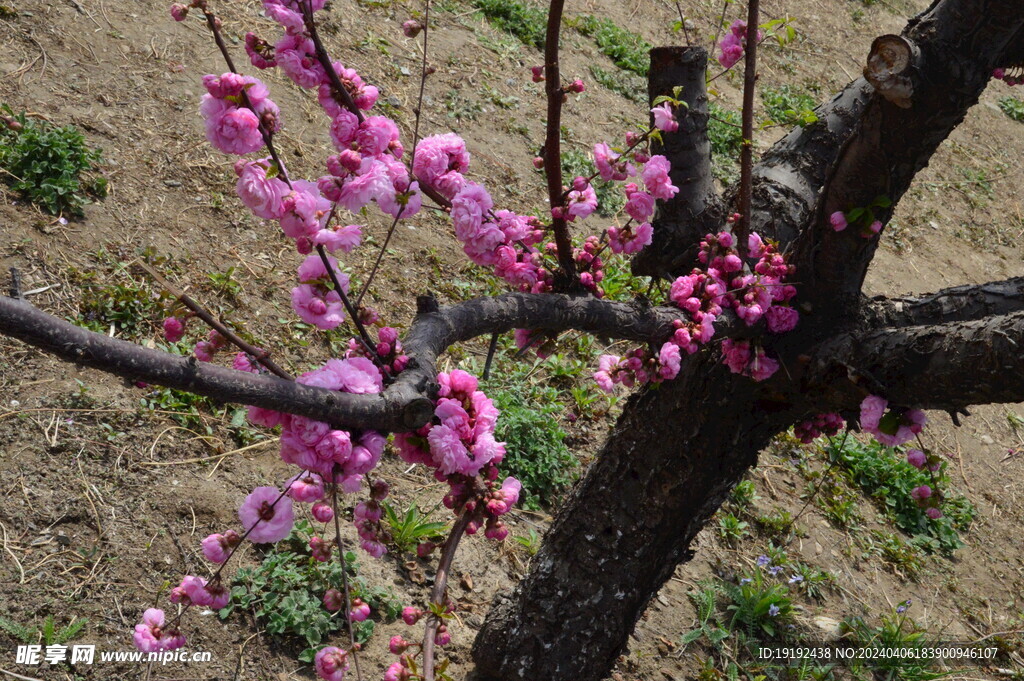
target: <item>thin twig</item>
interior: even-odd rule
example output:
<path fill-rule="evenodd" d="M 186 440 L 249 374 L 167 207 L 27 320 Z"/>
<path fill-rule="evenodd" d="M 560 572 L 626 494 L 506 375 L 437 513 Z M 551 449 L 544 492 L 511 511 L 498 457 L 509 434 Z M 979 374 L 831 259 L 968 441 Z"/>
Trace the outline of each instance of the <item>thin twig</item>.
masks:
<path fill-rule="evenodd" d="M 317 245 L 317 251 L 326 270 L 333 284 L 335 290 L 338 294 L 359 335 L 359 339 L 367 352 L 369 358 L 379 365 L 381 360 L 376 351 L 375 347 L 359 317 L 357 311 L 350 301 L 327 255 L 323 245 Z"/>
<path fill-rule="evenodd" d="M 142 260 L 138 260 L 137 264 L 159 285 L 180 301 L 208 325 L 241 350 L 251 356 L 268 370 L 281 378 L 288 380 L 293 380 L 292 376 L 270 359 L 268 351 L 249 344 L 215 318 L 193 299 L 164 279 L 161 275 Z"/>
<path fill-rule="evenodd" d="M 439 561 L 431 594 L 431 603 L 440 609 L 444 609 L 446 598 L 447 582 L 452 561 L 459 543 L 470 520 L 470 514 L 464 511 L 453 527 L 444 545 Z M 434 681 L 434 647 L 437 627 L 440 622 L 438 617 L 431 614 L 427 620 L 423 646 L 423 675 L 424 681 Z"/>
<path fill-rule="evenodd" d="M 560 123 L 561 109 L 565 92 L 561 85 L 559 66 L 559 47 L 560 25 L 565 0 L 551 0 L 548 17 L 544 54 L 545 58 L 544 70 L 546 83 L 547 109 L 546 134 L 543 153 L 550 208 L 554 210 L 564 206 L 560 145 Z M 557 256 L 562 273 L 564 288 L 571 288 L 576 280 L 575 263 L 573 258 L 571 238 L 564 215 L 560 214 L 551 219 L 557 250 Z"/>
<path fill-rule="evenodd" d="M 357 652 L 358 647 L 355 636 L 353 623 L 350 614 L 351 598 L 346 563 L 340 529 L 338 502 L 338 487 L 336 483 L 332 485 L 332 503 L 335 532 L 335 541 L 337 546 L 339 563 L 341 567 L 344 598 L 344 604 L 342 613 L 346 621 L 350 642 L 350 653 L 353 658 L 357 681 L 362 681 L 361 672 Z"/>
<path fill-rule="evenodd" d="M 746 240 L 751 228 L 752 177 L 753 161 L 753 134 L 754 100 L 757 72 L 757 57 L 759 9 L 759 0 L 749 0 L 746 36 L 746 46 L 742 118 L 741 176 L 738 203 L 740 217 L 736 226 L 736 238 L 741 251 L 745 253 Z"/>

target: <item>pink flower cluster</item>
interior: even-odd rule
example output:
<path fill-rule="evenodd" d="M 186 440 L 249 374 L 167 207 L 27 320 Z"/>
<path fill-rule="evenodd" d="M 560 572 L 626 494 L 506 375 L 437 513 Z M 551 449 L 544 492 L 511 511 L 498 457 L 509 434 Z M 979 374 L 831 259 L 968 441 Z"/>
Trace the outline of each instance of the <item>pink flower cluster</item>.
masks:
<path fill-rule="evenodd" d="M 281 540 L 288 536 L 294 523 L 294 513 L 291 499 L 284 495 L 277 487 L 263 486 L 255 489 L 248 495 L 239 509 L 238 514 L 242 526 L 247 532 L 246 538 L 255 543 L 273 543 Z"/>
<path fill-rule="evenodd" d="M 265 145 L 261 128 L 269 134 L 280 129 L 280 111 L 269 97 L 269 91 L 259 79 L 228 72 L 220 76 L 207 75 L 202 78 L 208 94 L 203 95 L 199 109 L 205 121 L 207 139 L 216 148 L 225 153 L 243 155 L 257 151 Z"/>
<path fill-rule="evenodd" d="M 215 330 L 210 330 L 206 340 L 197 342 L 194 348 L 193 352 L 195 356 L 199 361 L 210 362 L 218 351 L 224 348 L 228 343 L 227 339 Z"/>
<path fill-rule="evenodd" d="M 743 340 L 725 339 L 722 343 L 723 362 L 728 366 L 731 372 L 749 377 L 756 381 L 763 381 L 773 375 L 779 368 L 778 362 L 767 355 L 764 349 L 759 343 Z"/>
<path fill-rule="evenodd" d="M 730 26 L 729 31 L 719 43 L 721 52 L 718 58 L 720 65 L 727 69 L 732 67 L 743 57 L 747 35 L 747 23 L 742 20 L 737 20 Z M 758 29 L 756 41 L 760 42 L 763 38 L 763 32 Z"/>
<path fill-rule="evenodd" d="M 486 524 L 485 537 L 502 541 L 507 535 L 507 530 L 499 518 L 510 510 L 518 500 L 521 485 L 515 478 L 506 478 L 499 488 L 496 483 L 499 474 L 497 466 L 505 456 L 504 444 L 494 439 L 494 428 L 499 412 L 480 389 L 476 377 L 461 370 L 438 374 L 439 389 L 433 421 L 412 433 L 395 434 L 395 444 L 401 457 L 409 463 L 420 463 L 433 468 L 437 479 L 448 483 L 451 489 L 444 499 L 444 504 L 457 513 L 464 510 L 473 514 L 466 531 L 473 535 Z"/>
<path fill-rule="evenodd" d="M 885 446 L 894 447 L 908 442 L 921 432 L 927 421 L 927 417 L 922 410 L 903 408 L 887 409 L 889 403 L 883 397 L 871 395 L 863 399 L 861 404 L 860 423 L 861 429 L 872 434 L 879 443 Z"/>
<path fill-rule="evenodd" d="M 381 503 L 389 494 L 389 486 L 382 480 L 377 480 L 370 486 L 370 500 L 356 504 L 353 513 L 353 523 L 360 538 L 361 547 L 372 556 L 379 558 L 387 552 L 385 543 L 391 540 L 390 535 L 381 523 L 383 516 L 383 511 Z"/>
<path fill-rule="evenodd" d="M 763 242 L 759 235 L 752 233 L 748 240 L 748 257 L 759 259 L 751 274 L 736 277 L 732 279 L 726 301 L 750 327 L 764 316 L 770 333 L 783 333 L 791 330 L 796 326 L 799 316 L 796 310 L 785 304 L 797 294 L 795 286 L 783 284 L 783 280 L 795 272 L 795 267 L 787 264 L 784 257 L 777 250 L 776 244 Z M 702 249 L 701 256 L 706 252 Z"/>
<path fill-rule="evenodd" d="M 804 444 L 808 444 L 821 435 L 834 436 L 845 424 L 843 417 L 836 413 L 820 413 L 809 419 L 800 422 L 794 425 L 794 436 Z"/>
<path fill-rule="evenodd" d="M 404 353 L 402 344 L 399 338 L 397 328 L 384 326 L 377 329 L 378 341 L 374 348 L 376 355 L 376 362 L 386 379 L 395 377 L 404 370 L 408 363 L 409 359 Z M 350 339 L 346 357 L 367 357 L 366 349 L 358 340 Z M 375 322 L 362 319 L 363 323 L 368 325 Z"/>
<path fill-rule="evenodd" d="M 163 610 L 154 608 L 145 610 L 141 624 L 136 624 L 133 639 L 136 648 L 144 652 L 155 652 L 176 650 L 185 644 L 185 638 L 175 626 L 165 626 L 165 614 Z"/>
<path fill-rule="evenodd" d="M 325 330 L 336 328 L 345 320 L 346 316 L 340 294 L 335 290 L 327 268 L 319 255 L 309 255 L 299 267 L 297 273 L 300 284 L 291 290 L 292 307 L 296 314 L 305 322 Z M 329 255 L 327 259 L 346 295 L 348 291 L 348 276 L 340 272 L 337 261 Z"/>
<path fill-rule="evenodd" d="M 462 242 L 464 252 L 475 264 L 492 267 L 496 275 L 523 291 L 544 292 L 550 288 L 551 274 L 543 265 L 542 253 L 535 246 L 543 240 L 542 226 L 535 216 L 522 216 L 506 210 L 493 211 L 493 201 L 485 188 L 476 183 L 466 182 L 452 198 L 451 217 L 456 237 Z M 454 171 L 450 171 L 443 177 L 450 176 Z"/>

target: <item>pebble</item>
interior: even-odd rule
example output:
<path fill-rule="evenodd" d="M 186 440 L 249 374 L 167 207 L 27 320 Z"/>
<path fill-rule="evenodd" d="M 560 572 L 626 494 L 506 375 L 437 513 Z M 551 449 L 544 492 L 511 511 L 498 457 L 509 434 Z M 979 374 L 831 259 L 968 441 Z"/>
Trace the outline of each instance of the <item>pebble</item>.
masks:
<path fill-rule="evenodd" d="M 175 180 L 164 180 L 163 183 L 168 187 L 182 187 L 182 182 Z"/>
<path fill-rule="evenodd" d="M 406 67 L 403 66 L 399 68 L 401 75 L 406 76 L 410 76 L 411 74 L 410 70 Z"/>
<path fill-rule="evenodd" d="M 993 438 L 987 435 L 982 435 L 981 437 L 980 435 L 980 439 L 985 445 L 990 445 L 994 444 L 994 442 Z"/>
<path fill-rule="evenodd" d="M 386 101 L 390 106 L 397 108 L 401 108 L 401 100 L 396 96 L 389 96 Z"/>

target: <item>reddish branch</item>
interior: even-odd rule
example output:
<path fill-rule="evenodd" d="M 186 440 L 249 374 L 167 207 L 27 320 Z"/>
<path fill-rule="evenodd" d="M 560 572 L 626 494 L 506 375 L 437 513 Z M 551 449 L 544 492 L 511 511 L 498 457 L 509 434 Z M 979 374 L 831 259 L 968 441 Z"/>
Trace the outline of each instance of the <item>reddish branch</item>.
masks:
<path fill-rule="evenodd" d="M 751 230 L 751 208 L 752 192 L 754 99 L 757 76 L 757 60 L 759 9 L 759 0 L 748 0 L 748 11 L 745 53 L 745 65 L 742 116 L 741 174 L 738 201 L 738 211 L 741 216 L 735 228 L 740 253 L 745 253 L 747 237 Z"/>
<path fill-rule="evenodd" d="M 471 518 L 471 514 L 464 511 L 457 520 L 444 544 L 440 557 L 431 594 L 430 602 L 433 607 L 443 611 L 447 604 L 447 584 L 450 568 L 460 541 Z M 433 681 L 435 664 L 434 649 L 437 629 L 442 620 L 434 614 L 430 614 L 426 622 L 426 628 L 422 650 L 423 654 L 423 675 L 424 681 Z"/>
<path fill-rule="evenodd" d="M 559 39 L 564 0 L 551 0 L 548 17 L 544 53 L 545 61 L 544 68 L 547 103 L 546 133 L 543 155 L 550 208 L 564 207 L 560 143 L 561 129 L 560 118 L 565 91 L 562 86 L 559 65 Z M 563 288 L 570 288 L 576 279 L 575 263 L 573 258 L 572 245 L 567 222 L 563 214 L 557 214 L 552 221 L 558 260 L 563 280 L 559 282 Z"/>

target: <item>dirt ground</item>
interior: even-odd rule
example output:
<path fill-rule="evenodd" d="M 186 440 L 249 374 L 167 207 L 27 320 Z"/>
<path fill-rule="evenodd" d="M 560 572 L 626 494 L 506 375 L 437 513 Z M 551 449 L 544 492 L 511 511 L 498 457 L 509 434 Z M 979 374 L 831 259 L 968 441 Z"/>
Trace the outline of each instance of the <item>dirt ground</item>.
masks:
<path fill-rule="evenodd" d="M 297 326 L 286 295 L 299 257 L 272 227 L 248 215 L 235 196 L 231 161 L 207 145 L 197 109 L 202 75 L 224 71 L 208 35 L 199 22 L 174 23 L 165 3 L 118 0 L 6 0 L 0 4 L 0 102 L 61 125 L 76 124 L 103 153 L 111 194 L 65 226 L 7 192 L 0 207 L 0 272 L 17 266 L 34 305 L 79 322 L 108 297 L 139 295 L 145 302 L 131 323 L 110 330 L 140 343 L 160 343 L 157 290 L 133 263 L 146 248 L 178 284 L 270 349 L 290 371 L 306 371 L 337 352 L 336 338 Z M 205 569 L 198 541 L 237 523 L 236 508 L 251 488 L 288 478 L 272 435 L 232 425 L 232 412 L 154 400 L 151 390 L 55 360 L 0 336 L 0 618 L 36 628 L 50 614 L 60 624 L 88 618 L 74 644 L 95 644 L 98 650 L 129 650 L 133 625 L 182 574 Z M 825 600 L 804 602 L 796 617 L 802 625 L 854 615 L 874 617 L 910 597 L 917 623 L 942 640 L 969 640 L 1024 629 L 1024 458 L 1006 452 L 1024 445 L 1007 414 L 1024 414 L 1022 404 L 979 407 L 955 429 L 945 414 L 930 414 L 929 437 L 950 459 L 954 487 L 978 507 L 977 519 L 952 559 L 928 555 L 916 580 L 857 548 L 850 531 L 834 527 L 813 504 L 799 518 L 803 532 L 787 541 L 790 555 L 836 575 L 836 587 Z M 887 230 L 868 282 L 868 294 L 914 293 L 1022 274 L 1024 125 L 1003 115 L 996 102 L 1012 90 L 996 82 L 916 181 Z M 540 53 L 488 24 L 467 1 L 451 0 L 433 9 L 430 61 L 439 69 L 427 82 L 423 133 L 455 130 L 466 138 L 474 159 L 471 174 L 488 185 L 497 204 L 524 211 L 544 203 L 543 185 L 530 162 L 542 140 L 543 94 L 528 76 Z M 900 30 L 908 16 L 928 5 L 924 0 L 765 0 L 768 18 L 793 17 L 800 38 L 790 46 L 765 48 L 762 83 L 803 87 L 823 102 L 859 72 L 873 36 Z M 51 667 L 15 664 L 15 637 L 0 629 L 0 679 L 10 672 L 40 679 L 309 679 L 314 672 L 296 659 L 296 643 L 268 634 L 245 613 L 225 619 L 192 613 L 184 624 L 192 649 L 213 653 L 209 663 L 160 668 L 116 663 Z M 698 649 L 680 650 L 679 638 L 695 624 L 688 591 L 721 569 L 748 567 L 769 541 L 760 533 L 729 546 L 711 524 L 702 534 L 693 561 L 680 567 L 643 617 L 614 678 L 646 681 L 696 678 L 706 657 Z M 420 53 L 399 27 L 418 4 L 333 0 L 322 26 L 330 52 L 380 88 L 382 105 L 411 137 Z M 396 233 L 368 299 L 399 327 L 411 318 L 415 296 L 430 290 L 444 301 L 467 296 L 481 284 L 443 219 L 425 210 Z M 470 538 L 461 547 L 452 586 L 463 607 L 448 650 L 455 679 L 470 672 L 469 647 L 494 594 L 516 583 L 530 560 L 522 547 Z M 564 40 L 563 74 L 588 80 L 588 91 L 567 105 L 564 123 L 573 147 L 585 150 L 646 115 L 644 107 L 591 81 L 589 64 L 614 68 L 592 40 L 570 29 Z M 285 117 L 280 142 L 293 176 L 316 177 L 330 143 L 317 104 L 276 72 L 261 72 Z M 650 0 L 573 0 L 568 14 L 606 16 L 655 44 L 677 43 L 675 3 Z M 803 484 L 785 447 L 766 454 L 750 476 L 759 491 L 755 509 L 801 512 Z M 423 603 L 427 592 L 391 554 L 379 561 L 360 556 L 360 573 L 407 603 Z M 435 502 L 443 485 L 389 455 L 381 471 L 401 505 Z M 245 62 L 239 39 L 248 30 L 274 34 L 255 0 L 216 2 L 238 62 Z M 589 460 L 614 414 L 578 417 L 567 410 L 562 423 L 579 458 Z M 390 660 L 386 640 L 409 629 L 400 622 L 379 624 L 360 661 L 367 678 L 378 678 Z M 343 263 L 357 277 L 368 269 L 388 225 L 372 214 L 367 223 L 372 242 Z M 705 42 L 722 9 L 718 2 L 687 0 L 681 4 Z M 512 535 L 543 532 L 554 510 L 512 513 Z M 735 109 L 740 101 L 737 79 L 719 80 L 721 101 Z M 883 526 L 869 501 L 859 501 L 865 531 Z M 954 678 L 1005 678 L 995 668 L 973 669 Z M 766 149 L 784 130 L 776 127 L 758 132 L 758 149 Z M 483 350 L 474 344 L 452 356 L 450 366 Z M 194 409 L 186 425 L 172 413 Z M 216 276 L 230 271 L 233 288 Z"/>

